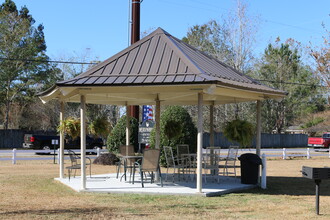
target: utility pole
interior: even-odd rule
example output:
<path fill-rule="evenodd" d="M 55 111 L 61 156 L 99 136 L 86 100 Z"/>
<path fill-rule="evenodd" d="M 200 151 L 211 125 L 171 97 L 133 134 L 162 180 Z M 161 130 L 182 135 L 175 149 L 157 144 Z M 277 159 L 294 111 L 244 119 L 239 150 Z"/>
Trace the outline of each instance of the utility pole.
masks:
<path fill-rule="evenodd" d="M 140 7 L 141 1 L 139 0 L 132 0 L 132 12 L 131 16 L 132 20 L 131 27 L 131 44 L 133 44 L 138 41 L 140 40 Z"/>
<path fill-rule="evenodd" d="M 143 0 L 132 0 L 132 12 L 131 16 L 132 20 L 131 25 L 131 45 L 140 40 L 140 5 Z M 129 106 L 130 110 L 130 116 L 136 118 L 139 122 L 139 106 Z"/>

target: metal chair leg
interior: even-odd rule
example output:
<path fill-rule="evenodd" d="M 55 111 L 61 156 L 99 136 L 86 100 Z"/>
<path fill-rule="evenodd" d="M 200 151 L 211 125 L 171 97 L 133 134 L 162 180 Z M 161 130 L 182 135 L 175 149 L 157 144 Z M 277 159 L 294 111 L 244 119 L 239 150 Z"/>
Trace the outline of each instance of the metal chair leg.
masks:
<path fill-rule="evenodd" d="M 140 171 L 141 180 L 142 188 L 144 188 L 143 174 L 143 173 L 144 172 Z"/>

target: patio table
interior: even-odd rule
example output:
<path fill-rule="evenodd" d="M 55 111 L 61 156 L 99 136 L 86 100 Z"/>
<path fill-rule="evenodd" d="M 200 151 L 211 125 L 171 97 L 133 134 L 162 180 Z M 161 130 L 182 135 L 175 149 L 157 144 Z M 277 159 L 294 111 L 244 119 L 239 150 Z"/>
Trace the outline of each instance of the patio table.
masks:
<path fill-rule="evenodd" d="M 129 182 L 131 182 L 131 177 L 133 168 L 135 168 L 132 166 L 135 166 L 135 161 L 140 160 L 144 157 L 141 155 L 131 155 L 133 156 L 120 155 L 119 157 L 121 161 L 122 159 L 124 166 L 124 172 L 120 179 L 120 182 L 124 176 L 125 177 L 125 181 L 126 181 L 126 177 L 128 175 L 126 175 L 128 167 L 130 170 L 130 178 Z M 136 160 L 133 162 L 129 161 L 131 160 Z"/>
<path fill-rule="evenodd" d="M 191 170 L 189 169 L 194 169 L 197 168 L 197 154 L 195 153 L 190 153 L 188 154 L 182 154 L 182 156 L 189 158 L 191 160 L 191 164 L 188 168 L 188 172 L 191 173 Z M 217 157 L 211 157 L 212 159 L 216 158 L 218 160 L 214 162 L 217 163 L 221 161 L 225 161 L 226 159 L 227 158 L 222 158 L 214 152 L 209 152 L 207 153 L 202 153 L 202 161 L 207 161 L 208 159 L 206 158 L 211 156 L 211 155 L 215 156 L 214 155 Z M 217 173 L 218 173 L 218 169 L 215 168 L 211 170 L 211 174 L 214 175 Z M 204 165 L 203 164 L 202 169 L 205 169 Z M 207 169 L 205 170 L 210 170 L 208 169 Z"/>

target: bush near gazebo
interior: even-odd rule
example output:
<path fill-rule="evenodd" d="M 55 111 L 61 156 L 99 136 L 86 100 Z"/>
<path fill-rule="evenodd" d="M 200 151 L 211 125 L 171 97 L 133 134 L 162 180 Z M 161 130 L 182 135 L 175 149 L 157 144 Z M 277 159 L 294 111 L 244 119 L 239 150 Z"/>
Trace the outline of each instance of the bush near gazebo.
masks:
<path fill-rule="evenodd" d="M 117 123 L 114 127 L 111 133 L 108 137 L 107 142 L 107 147 L 110 153 L 111 152 L 118 152 L 119 150 L 119 146 L 121 145 L 125 145 L 126 143 L 126 115 L 120 118 Z M 135 151 L 137 151 L 138 147 L 138 120 L 132 117 L 130 119 L 130 144 L 134 145 Z"/>
<path fill-rule="evenodd" d="M 161 120 L 160 127 L 160 146 L 162 150 L 163 146 L 171 146 L 173 150 L 175 156 L 177 152 L 177 144 L 188 144 L 191 153 L 195 153 L 197 150 L 197 129 L 193 122 L 191 117 L 187 111 L 187 110 L 180 106 L 168 106 L 165 110 L 161 115 L 160 122 Z M 151 147 L 155 147 L 155 128 L 151 131 L 150 143 Z M 165 163 L 165 156 L 162 151 L 161 158 L 161 164 L 164 165 Z"/>

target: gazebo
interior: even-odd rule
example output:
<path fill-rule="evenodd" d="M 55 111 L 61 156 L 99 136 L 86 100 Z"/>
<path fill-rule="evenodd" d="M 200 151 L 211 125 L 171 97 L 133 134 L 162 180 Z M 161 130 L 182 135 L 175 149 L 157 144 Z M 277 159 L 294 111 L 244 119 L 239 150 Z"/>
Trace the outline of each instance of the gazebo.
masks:
<path fill-rule="evenodd" d="M 220 104 L 257 101 L 257 153 L 260 154 L 261 116 L 261 100 L 268 99 L 280 99 L 286 96 L 285 92 L 267 86 L 243 74 L 214 58 L 204 53 L 174 37 L 159 27 L 149 35 L 106 60 L 96 65 L 84 73 L 72 79 L 58 82 L 51 88 L 39 94 L 41 99 L 44 103 L 53 99 L 58 99 L 61 104 L 60 120 L 64 120 L 64 102 L 71 102 L 80 103 L 81 136 L 81 152 L 82 156 L 81 173 L 81 190 L 86 189 L 86 173 L 84 156 L 86 152 L 86 124 L 85 107 L 86 103 L 97 104 L 108 104 L 126 106 L 126 110 L 129 116 L 129 105 L 156 105 L 155 119 L 156 123 L 156 148 L 160 148 L 160 105 L 198 105 L 197 166 L 197 192 L 202 192 L 202 146 L 203 128 L 202 105 L 210 105 L 211 145 L 213 140 L 213 106 Z M 64 178 L 64 134 L 60 132 L 60 178 Z M 126 144 L 129 144 L 129 129 L 126 130 Z M 129 117 L 127 117 L 127 128 L 129 127 Z"/>

